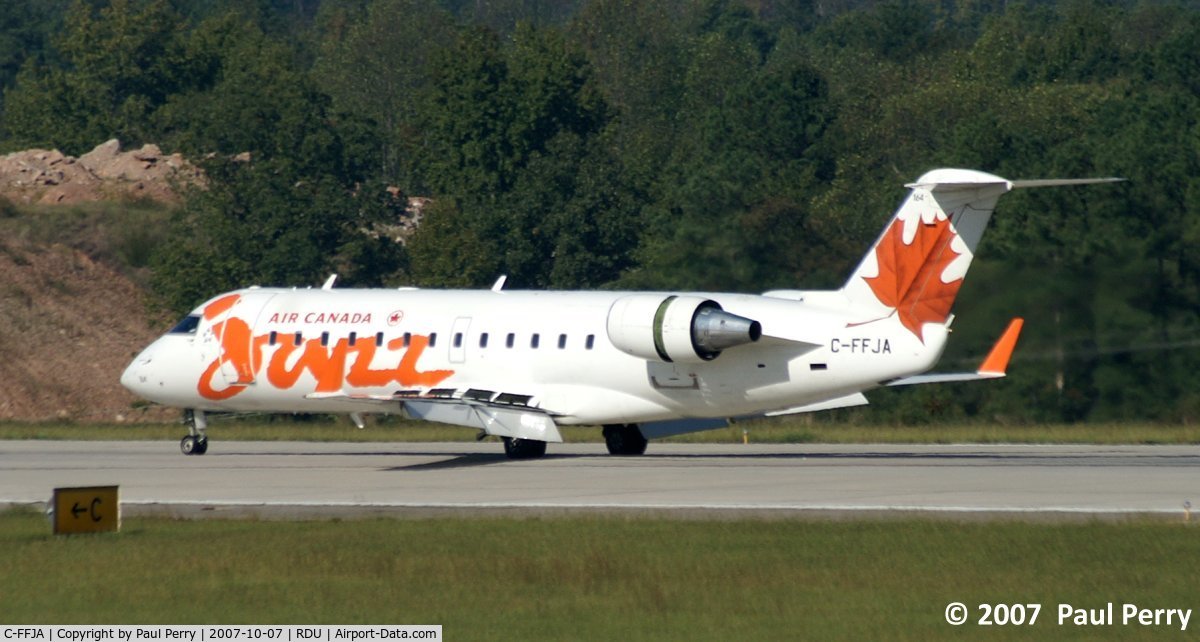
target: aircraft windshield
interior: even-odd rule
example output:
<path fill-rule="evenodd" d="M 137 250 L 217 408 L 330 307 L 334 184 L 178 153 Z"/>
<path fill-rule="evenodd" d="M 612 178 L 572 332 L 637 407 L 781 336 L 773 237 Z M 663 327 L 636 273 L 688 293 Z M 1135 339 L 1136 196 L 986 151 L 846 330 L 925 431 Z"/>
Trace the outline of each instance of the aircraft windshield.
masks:
<path fill-rule="evenodd" d="M 194 334 L 198 326 L 201 317 L 198 315 L 189 315 L 182 320 L 173 328 L 169 332 L 169 334 Z"/>

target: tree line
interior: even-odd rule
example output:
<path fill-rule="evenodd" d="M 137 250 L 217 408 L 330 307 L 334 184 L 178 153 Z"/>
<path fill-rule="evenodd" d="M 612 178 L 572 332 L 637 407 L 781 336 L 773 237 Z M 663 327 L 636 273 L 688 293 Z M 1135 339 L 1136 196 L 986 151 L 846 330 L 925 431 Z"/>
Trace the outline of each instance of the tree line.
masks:
<path fill-rule="evenodd" d="M 945 367 L 971 367 L 1011 316 L 1025 316 L 1028 327 L 1007 381 L 999 385 L 946 386 L 878 396 L 873 418 L 888 421 L 971 418 L 1016 421 L 1130 420 L 1190 421 L 1200 417 L 1200 217 L 1200 12 L 1194 2 L 922 0 L 764 1 L 504 0 L 259 0 L 9 0 L 0 22 L 0 148 L 55 147 L 76 155 L 113 136 L 132 146 L 147 142 L 203 160 L 210 182 L 189 194 L 153 259 L 153 287 L 166 306 L 183 311 L 216 291 L 242 286 L 318 283 L 335 270 L 346 284 L 481 288 L 506 273 L 513 287 L 732 290 L 838 287 L 904 195 L 903 185 L 933 167 L 973 167 L 1011 178 L 1122 176 L 1131 180 L 1118 186 L 1027 191 L 1004 197 L 962 293 Z M 393 242 L 388 227 L 404 214 L 405 196 L 430 196 L 423 223 L 404 248 Z"/>

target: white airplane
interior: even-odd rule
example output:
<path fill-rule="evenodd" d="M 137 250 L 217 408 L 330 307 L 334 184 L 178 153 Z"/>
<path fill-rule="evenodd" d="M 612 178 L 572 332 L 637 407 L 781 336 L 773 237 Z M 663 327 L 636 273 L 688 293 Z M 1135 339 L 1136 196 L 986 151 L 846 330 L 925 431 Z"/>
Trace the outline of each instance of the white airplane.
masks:
<path fill-rule="evenodd" d="M 831 291 L 776 290 L 759 295 L 727 293 L 503 290 L 504 276 L 489 290 L 333 289 L 334 276 L 320 289 L 248 288 L 220 295 L 206 302 L 137 356 L 120 378 L 124 386 L 147 400 L 188 410 L 189 432 L 180 443 L 185 455 L 207 452 L 206 412 L 289 412 L 348 413 L 361 428 L 363 412 L 401 413 L 409 417 L 476 428 L 484 435 L 501 436 L 509 458 L 543 456 L 547 442 L 562 442 L 560 426 L 601 425 L 610 454 L 642 455 L 649 439 L 719 427 L 732 418 L 784 415 L 867 404 L 863 392 L 876 387 L 1003 377 L 1022 323 L 1015 318 L 976 372 L 926 375 L 943 353 L 952 321 L 951 308 L 999 196 L 1015 188 L 1112 182 L 1120 179 L 1013 181 L 973 170 L 937 169 L 922 176 L 842 289 Z"/>

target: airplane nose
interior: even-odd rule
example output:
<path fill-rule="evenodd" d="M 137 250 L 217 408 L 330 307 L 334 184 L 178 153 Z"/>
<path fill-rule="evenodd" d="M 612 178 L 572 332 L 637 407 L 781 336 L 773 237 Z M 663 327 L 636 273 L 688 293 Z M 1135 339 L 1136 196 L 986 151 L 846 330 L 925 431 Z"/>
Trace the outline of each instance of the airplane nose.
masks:
<path fill-rule="evenodd" d="M 130 391 L 136 394 L 142 395 L 146 387 L 147 378 L 146 374 L 146 370 L 151 360 L 148 351 L 143 351 L 131 362 L 123 372 L 120 378 L 121 385 Z"/>

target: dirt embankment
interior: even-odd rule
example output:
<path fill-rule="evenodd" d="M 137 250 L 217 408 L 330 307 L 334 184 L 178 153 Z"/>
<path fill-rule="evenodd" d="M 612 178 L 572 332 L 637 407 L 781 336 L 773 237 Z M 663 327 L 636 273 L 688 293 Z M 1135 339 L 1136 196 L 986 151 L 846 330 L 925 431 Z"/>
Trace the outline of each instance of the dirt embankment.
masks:
<path fill-rule="evenodd" d="M 145 292 L 127 275 L 58 240 L 32 240 L 23 235 L 0 232 L 0 420 L 55 420 L 121 422 L 178 417 L 176 411 L 148 410 L 119 384 L 119 375 L 135 353 L 159 335 L 170 320 L 152 319 L 147 311 Z M 97 201 L 127 202 L 132 199 L 177 203 L 182 185 L 204 180 L 200 171 L 177 154 L 165 155 L 154 144 L 123 152 L 118 141 L 110 140 L 77 159 L 55 150 L 29 150 L 0 156 L 0 195 L 12 203 L 65 206 Z M 21 216 L 38 216 L 36 211 Z"/>
<path fill-rule="evenodd" d="M 143 412 L 132 395 L 119 386 L 119 376 L 135 353 L 162 331 L 147 315 L 144 294 L 129 278 L 77 251 L 61 245 L 39 246 L 16 239 L 0 239 L 0 356 L 0 420 L 32 420 L 63 419 L 120 422 L 176 416 L 162 411 Z"/>

